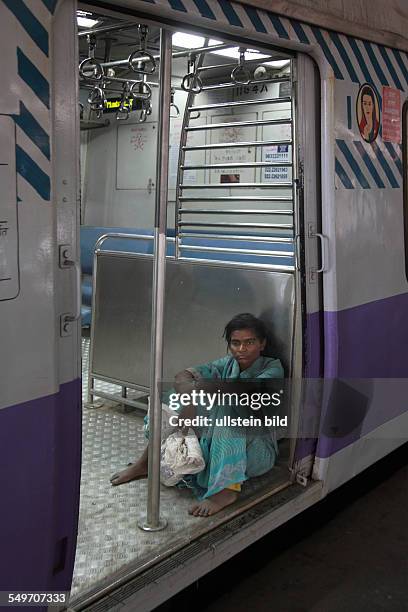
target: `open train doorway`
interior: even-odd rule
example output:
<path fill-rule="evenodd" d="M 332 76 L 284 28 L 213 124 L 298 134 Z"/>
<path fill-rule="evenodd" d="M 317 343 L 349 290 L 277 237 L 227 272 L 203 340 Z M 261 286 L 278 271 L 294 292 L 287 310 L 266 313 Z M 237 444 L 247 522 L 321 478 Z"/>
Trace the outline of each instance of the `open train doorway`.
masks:
<path fill-rule="evenodd" d="M 77 17 L 84 20 L 79 28 L 79 106 L 81 133 L 81 247 L 82 269 L 83 445 L 80 512 L 76 560 L 71 594 L 73 607 L 83 604 L 114 583 L 133 576 L 249 510 L 259 502 L 291 486 L 294 481 L 296 435 L 300 421 L 300 383 L 291 386 L 286 403 L 290 422 L 274 430 L 279 453 L 272 469 L 257 477 L 244 479 L 238 501 L 211 517 L 197 517 L 187 512 L 193 500 L 190 488 L 161 487 L 160 512 L 169 523 L 165 530 L 147 533 L 138 528 L 138 519 L 146 512 L 148 481 L 143 479 L 112 487 L 109 478 L 143 452 L 146 442 L 144 425 L 149 392 L 154 206 L 157 190 L 157 138 L 160 116 L 159 102 L 160 24 L 103 10 L 89 11 L 89 5 Z M 179 371 L 211 362 L 226 355 L 227 349 L 222 333 L 227 322 L 240 313 L 250 313 L 262 320 L 268 329 L 269 356 L 280 359 L 286 380 L 303 377 L 305 308 L 315 308 L 319 298 L 319 279 L 305 287 L 306 264 L 318 269 L 315 234 L 318 228 L 316 181 L 310 210 L 305 222 L 304 173 L 311 172 L 298 157 L 308 143 L 309 167 L 316 163 L 315 100 L 304 82 L 312 68 L 300 60 L 304 81 L 298 97 L 298 57 L 284 49 L 253 48 L 246 43 L 176 30 L 172 32 L 172 51 L 168 161 L 167 256 L 163 354 L 164 380 L 170 382 Z M 299 115 L 297 97 L 313 110 L 306 130 L 305 107 Z M 309 247 L 302 247 L 307 223 L 311 233 Z M 296 126 L 302 115 L 302 129 Z"/>

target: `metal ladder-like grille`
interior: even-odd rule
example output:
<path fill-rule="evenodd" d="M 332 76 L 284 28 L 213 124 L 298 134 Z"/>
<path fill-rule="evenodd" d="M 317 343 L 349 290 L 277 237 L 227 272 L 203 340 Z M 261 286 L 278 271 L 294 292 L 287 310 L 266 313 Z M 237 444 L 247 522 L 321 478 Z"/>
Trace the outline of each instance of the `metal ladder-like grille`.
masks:
<path fill-rule="evenodd" d="M 290 65 L 290 75 L 250 82 L 247 86 L 229 82 L 204 85 L 200 93 L 188 93 L 182 129 L 176 196 L 176 257 L 180 259 L 208 259 L 248 266 L 265 267 L 281 271 L 293 271 L 295 266 L 294 247 L 295 160 L 295 144 L 293 82 L 293 58 Z M 268 84 L 280 84 L 289 83 L 291 95 L 244 98 L 251 89 L 261 89 Z M 223 109 L 232 113 L 239 111 L 257 113 L 256 119 L 223 121 L 216 118 Z M 210 92 L 234 91 L 234 100 L 202 103 L 203 94 L 208 98 Z M 244 131 L 249 128 L 254 129 L 255 137 L 235 140 L 228 130 Z M 253 169 L 253 180 L 241 182 L 229 182 L 235 180 L 240 181 L 241 175 L 229 174 L 235 170 L 240 173 Z M 254 159 L 242 161 L 234 159 L 234 152 L 246 150 Z M 264 118 L 267 112 L 274 110 L 286 116 L 280 118 Z M 205 134 L 205 141 L 190 143 L 192 134 Z M 281 134 L 264 137 L 263 130 L 271 127 Z M 223 132 L 224 142 L 213 142 L 212 134 Z M 202 77 L 208 67 L 203 66 L 203 53 L 198 68 Z M 226 174 L 220 176 L 220 182 L 214 182 L 214 172 L 220 173 L 224 169 Z M 215 161 L 210 158 L 224 152 L 224 159 Z M 199 161 L 187 159 L 200 153 L 203 159 Z M 275 161 L 271 152 L 280 150 Z M 201 172 L 204 178 L 197 181 L 197 172 Z"/>

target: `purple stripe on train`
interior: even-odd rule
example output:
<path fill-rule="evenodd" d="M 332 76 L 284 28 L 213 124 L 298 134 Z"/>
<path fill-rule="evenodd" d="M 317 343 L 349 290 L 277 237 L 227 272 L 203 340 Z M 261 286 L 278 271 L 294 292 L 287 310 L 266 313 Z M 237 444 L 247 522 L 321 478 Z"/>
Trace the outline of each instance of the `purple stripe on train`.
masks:
<path fill-rule="evenodd" d="M 323 405 L 320 426 L 319 440 L 312 436 L 311 426 L 307 424 L 303 439 L 298 440 L 295 457 L 299 460 L 315 451 L 318 457 L 328 457 L 389 421 L 399 416 L 408 409 L 408 294 L 402 294 L 337 312 L 324 311 L 324 344 L 325 350 L 324 381 L 308 381 L 307 402 L 303 411 L 304 423 L 313 423 L 319 419 L 319 404 Z M 306 359 L 306 378 L 318 379 L 319 365 L 319 312 L 307 316 Z"/>
<path fill-rule="evenodd" d="M 325 389 L 320 435 L 316 454 L 320 457 L 327 457 L 352 443 L 387 422 L 399 416 L 407 410 L 408 384 L 408 294 L 406 293 L 340 311 L 324 313 L 325 356 L 325 379 L 337 379 L 330 389 Z M 401 441 L 405 437 L 401 431 Z"/>
<path fill-rule="evenodd" d="M 21 590 L 65 591 L 70 589 L 75 555 L 81 461 L 81 380 L 74 381 L 61 385 L 59 393 L 0 410 L 0 446 L 1 450 L 0 487 L 2 500 L 0 525 L 2 554 L 0 560 L 0 591 Z"/>

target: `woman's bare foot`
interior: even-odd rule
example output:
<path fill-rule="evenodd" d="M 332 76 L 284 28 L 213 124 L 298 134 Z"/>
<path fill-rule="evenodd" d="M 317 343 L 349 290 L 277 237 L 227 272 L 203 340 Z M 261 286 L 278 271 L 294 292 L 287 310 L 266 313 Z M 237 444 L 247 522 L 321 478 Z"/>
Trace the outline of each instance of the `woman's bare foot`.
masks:
<path fill-rule="evenodd" d="M 228 489 L 224 489 L 208 498 L 194 504 L 193 504 L 189 510 L 189 514 L 196 516 L 206 517 L 215 514 L 227 506 L 230 505 L 236 501 L 238 496 L 236 492 Z"/>
<path fill-rule="evenodd" d="M 147 478 L 148 472 L 148 465 L 147 452 L 144 452 L 142 456 L 134 463 L 129 464 L 127 468 L 113 475 L 110 480 L 111 484 L 114 486 L 120 485 L 131 481 L 140 479 Z"/>

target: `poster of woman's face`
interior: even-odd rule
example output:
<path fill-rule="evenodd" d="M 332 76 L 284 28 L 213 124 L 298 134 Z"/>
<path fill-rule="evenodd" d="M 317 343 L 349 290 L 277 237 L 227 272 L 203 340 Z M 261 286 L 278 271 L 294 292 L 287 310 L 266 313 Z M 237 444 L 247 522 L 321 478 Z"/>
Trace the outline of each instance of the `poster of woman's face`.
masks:
<path fill-rule="evenodd" d="M 357 120 L 361 137 L 367 142 L 372 143 L 377 137 L 380 124 L 380 108 L 377 94 L 372 86 L 368 84 L 365 84 L 361 86 L 358 94 L 356 106 Z"/>

